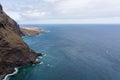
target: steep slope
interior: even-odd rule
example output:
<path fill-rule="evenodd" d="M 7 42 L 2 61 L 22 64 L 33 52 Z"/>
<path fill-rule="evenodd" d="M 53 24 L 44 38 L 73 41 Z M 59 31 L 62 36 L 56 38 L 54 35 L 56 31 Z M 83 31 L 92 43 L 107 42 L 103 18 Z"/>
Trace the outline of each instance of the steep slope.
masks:
<path fill-rule="evenodd" d="M 0 79 L 2 75 L 5 75 L 14 71 L 14 67 L 21 66 L 29 64 L 36 63 L 36 57 L 40 56 L 38 55 L 34 52 L 34 51 L 30 49 L 24 41 L 23 42 L 21 35 L 22 37 L 22 32 L 21 32 L 18 24 L 12 19 L 8 16 L 6 14 L 3 10 L 2 6 L 0 4 Z"/>

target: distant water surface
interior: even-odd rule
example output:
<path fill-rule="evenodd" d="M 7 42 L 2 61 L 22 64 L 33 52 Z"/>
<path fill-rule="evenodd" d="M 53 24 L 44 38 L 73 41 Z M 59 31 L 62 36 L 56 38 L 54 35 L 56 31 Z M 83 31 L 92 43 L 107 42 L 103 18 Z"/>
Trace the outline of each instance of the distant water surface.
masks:
<path fill-rule="evenodd" d="M 48 33 L 39 35 L 37 36 L 33 36 L 23 37 L 23 38 L 31 48 L 37 52 L 41 52 L 46 55 L 38 60 L 43 62 L 43 64 L 27 66 L 19 69 L 19 73 L 15 75 L 10 77 L 10 80 L 120 80 L 120 25 L 109 25 L 111 24 L 99 25 L 91 25 L 93 24 L 87 25 L 83 24 L 79 25 L 72 25 L 68 24 L 62 25 L 57 25 L 53 24 L 55 25 L 23 25 L 26 26 L 33 26 L 44 29 L 44 30 L 49 31 Z"/>

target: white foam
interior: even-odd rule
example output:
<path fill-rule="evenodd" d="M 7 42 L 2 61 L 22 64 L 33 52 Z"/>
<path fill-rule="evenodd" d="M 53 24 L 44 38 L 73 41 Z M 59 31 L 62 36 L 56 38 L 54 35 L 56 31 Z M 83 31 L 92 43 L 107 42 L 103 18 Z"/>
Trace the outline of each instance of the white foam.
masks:
<path fill-rule="evenodd" d="M 46 55 L 47 54 L 42 55 L 45 57 Z"/>
<path fill-rule="evenodd" d="M 42 55 L 44 56 L 40 56 L 36 59 L 41 59 L 47 55 L 45 54 Z"/>
<path fill-rule="evenodd" d="M 38 57 L 36 60 L 37 61 L 39 61 Z"/>
<path fill-rule="evenodd" d="M 40 64 L 43 64 L 43 62 L 40 62 Z"/>
<path fill-rule="evenodd" d="M 17 74 L 18 70 L 18 68 L 14 68 L 15 71 L 13 73 L 6 75 L 4 79 L 2 80 L 9 80 L 8 77 L 13 75 Z"/>
<path fill-rule="evenodd" d="M 39 56 L 38 59 L 44 58 L 43 57 L 43 56 Z"/>

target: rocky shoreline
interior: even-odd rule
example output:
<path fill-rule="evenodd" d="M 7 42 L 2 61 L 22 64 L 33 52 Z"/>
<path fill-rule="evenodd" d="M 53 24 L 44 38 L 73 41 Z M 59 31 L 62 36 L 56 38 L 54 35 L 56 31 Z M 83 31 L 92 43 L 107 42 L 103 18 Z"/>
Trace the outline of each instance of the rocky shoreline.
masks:
<path fill-rule="evenodd" d="M 18 24 L 6 14 L 3 10 L 2 6 L 0 4 L 0 80 L 1 80 L 8 74 L 10 74 L 14 72 L 15 71 L 14 69 L 15 67 L 19 67 L 31 64 L 35 64 L 40 63 L 36 61 L 36 59 L 38 56 L 42 56 L 43 55 L 39 53 L 38 55 L 36 52 L 29 48 L 29 46 L 23 41 L 22 36 L 23 36 L 27 35 L 22 31 L 21 30 Z"/>

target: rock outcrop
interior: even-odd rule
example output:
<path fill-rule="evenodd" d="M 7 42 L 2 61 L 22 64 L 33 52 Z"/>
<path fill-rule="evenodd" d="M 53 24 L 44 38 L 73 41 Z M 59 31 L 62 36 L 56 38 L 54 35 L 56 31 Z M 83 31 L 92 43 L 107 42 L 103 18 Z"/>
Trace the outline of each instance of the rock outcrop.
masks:
<path fill-rule="evenodd" d="M 6 14 L 3 10 L 2 6 L 0 4 L 0 80 L 2 75 L 3 76 L 5 75 L 13 72 L 15 67 L 22 66 L 30 64 L 32 64 L 36 63 L 36 59 L 38 56 L 33 50 L 29 48 L 27 44 L 23 41 L 21 36 L 23 35 L 23 34 L 20 29 L 18 24 Z"/>
<path fill-rule="evenodd" d="M 21 31 L 23 36 L 31 36 L 38 35 L 42 33 L 45 33 L 45 31 L 41 29 L 33 27 L 34 28 L 28 27 L 23 27 L 25 28 L 20 28 Z"/>

